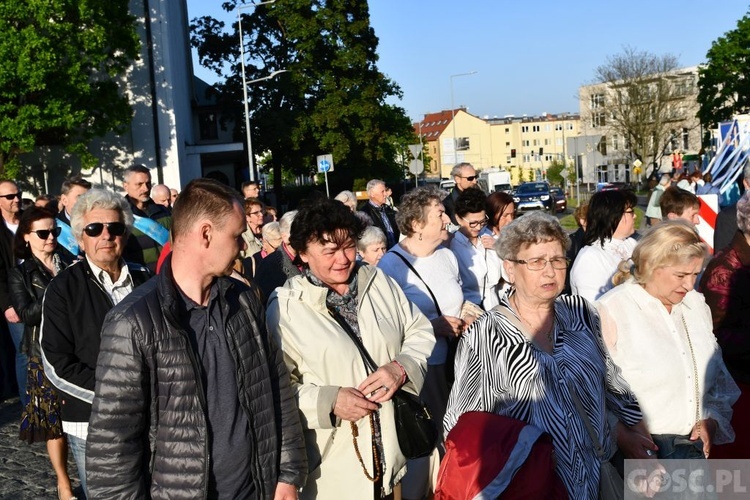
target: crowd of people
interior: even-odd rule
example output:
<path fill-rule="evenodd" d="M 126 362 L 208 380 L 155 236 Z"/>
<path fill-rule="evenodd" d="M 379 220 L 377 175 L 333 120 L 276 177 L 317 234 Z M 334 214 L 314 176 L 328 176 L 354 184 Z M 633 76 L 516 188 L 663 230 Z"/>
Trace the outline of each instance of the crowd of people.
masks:
<path fill-rule="evenodd" d="M 75 177 L 63 182 L 60 198 L 40 197 L 36 205 L 21 209 L 22 194 L 14 181 L 0 181 L 0 303 L 4 305 L 2 395 L 20 394 L 19 438 L 30 443 L 45 441 L 61 500 L 76 498 L 66 463 L 69 449 L 78 469 L 79 498 L 202 498 L 271 499 L 386 498 L 414 500 L 441 496 L 435 485 L 445 466 L 446 443 L 468 414 L 484 412 L 523 422 L 550 436 L 555 482 L 534 485 L 553 498 L 597 498 L 603 463 L 622 471 L 623 458 L 746 458 L 750 451 L 747 298 L 750 280 L 750 191 L 731 210 L 736 216 L 732 242 L 712 258 L 695 228 L 700 202 L 690 187 L 662 178 L 648 204 L 649 229 L 639 235 L 635 193 L 603 190 L 574 212 L 578 231 L 570 235 L 551 214 L 532 212 L 516 219 L 513 197 L 500 191 L 487 195 L 477 184 L 477 170 L 463 162 L 451 171 L 456 185 L 449 194 L 430 187 L 415 187 L 395 204 L 385 181 L 371 179 L 362 205 L 350 190 L 329 199 L 321 195 L 301 200 L 297 209 L 282 213 L 263 202 L 258 182 L 245 183 L 240 193 L 212 179 L 194 179 L 179 193 L 163 185 L 152 186 L 149 169 L 135 165 L 124 172 L 123 196 Z M 406 392 L 421 399 L 439 432 L 431 452 L 413 456 L 404 451 L 395 402 Z M 691 181 L 704 188 L 705 177 Z M 743 181 L 750 187 L 749 167 Z"/>

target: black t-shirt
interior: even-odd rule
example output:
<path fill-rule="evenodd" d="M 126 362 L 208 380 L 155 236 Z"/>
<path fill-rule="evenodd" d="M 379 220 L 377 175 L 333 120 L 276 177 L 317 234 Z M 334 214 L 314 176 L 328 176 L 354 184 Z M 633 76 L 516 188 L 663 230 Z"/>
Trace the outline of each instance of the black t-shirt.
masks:
<path fill-rule="evenodd" d="M 250 458 L 254 452 L 254 446 L 249 430 L 249 421 L 239 402 L 236 378 L 236 366 L 229 347 L 221 311 L 221 300 L 218 295 L 218 287 L 215 282 L 211 288 L 208 306 L 204 307 L 194 302 L 180 291 L 184 309 L 181 319 L 197 358 L 202 368 L 202 385 L 206 402 L 209 445 L 209 475 L 208 498 L 253 500 L 257 497 L 252 478 Z"/>

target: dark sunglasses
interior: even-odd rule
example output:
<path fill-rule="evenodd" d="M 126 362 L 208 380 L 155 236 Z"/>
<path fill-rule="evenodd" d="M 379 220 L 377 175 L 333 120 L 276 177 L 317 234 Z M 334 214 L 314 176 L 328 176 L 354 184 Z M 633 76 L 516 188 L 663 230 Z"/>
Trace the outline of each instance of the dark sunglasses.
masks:
<path fill-rule="evenodd" d="M 22 200 L 22 193 L 23 192 L 19 191 L 18 192 L 4 195 L 0 195 L 0 198 L 4 198 L 8 200 L 12 200 L 16 198 L 20 200 L 21 198 Z"/>
<path fill-rule="evenodd" d="M 87 225 L 83 228 L 84 233 L 90 237 L 96 237 L 102 234 L 104 227 L 106 226 L 110 235 L 117 237 L 118 236 L 122 236 L 126 230 L 125 224 L 121 222 L 114 222 L 104 223 L 96 222 Z"/>
<path fill-rule="evenodd" d="M 463 178 L 470 182 L 476 180 L 478 176 L 476 175 L 472 176 L 461 177 Z"/>
<path fill-rule="evenodd" d="M 35 233 L 40 239 L 45 240 L 51 235 L 56 238 L 60 235 L 61 231 L 61 227 L 55 227 L 54 229 L 48 230 L 44 229 L 31 231 L 31 233 Z"/>

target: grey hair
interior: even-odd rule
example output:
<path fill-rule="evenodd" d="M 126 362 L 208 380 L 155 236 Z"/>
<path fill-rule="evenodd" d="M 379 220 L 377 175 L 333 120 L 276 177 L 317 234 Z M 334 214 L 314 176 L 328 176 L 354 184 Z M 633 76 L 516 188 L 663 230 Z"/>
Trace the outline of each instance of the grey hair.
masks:
<path fill-rule="evenodd" d="M 383 231 L 379 228 L 375 226 L 367 226 L 362 233 L 357 242 L 357 249 L 361 252 L 366 250 L 369 245 L 377 243 L 387 244 L 387 240 Z"/>
<path fill-rule="evenodd" d="M 297 210 L 293 210 L 285 213 L 278 221 L 280 234 L 288 236 L 290 235 L 292 223 L 294 219 L 298 212 Z"/>
<path fill-rule="evenodd" d="M 462 162 L 457 164 L 452 168 L 451 173 L 451 177 L 461 176 L 461 172 L 465 167 L 469 167 L 474 168 L 472 164 L 467 162 Z"/>
<path fill-rule="evenodd" d="M 411 190 L 402 197 L 396 217 L 397 224 L 400 232 L 406 236 L 411 236 L 414 232 L 413 225 L 415 222 L 424 225 L 426 222 L 426 209 L 434 203 L 440 204 L 445 196 L 445 192 L 430 186 L 424 186 Z"/>
<path fill-rule="evenodd" d="M 385 185 L 386 183 L 382 180 L 377 179 L 373 179 L 369 181 L 368 182 L 366 186 L 366 191 L 369 193 L 376 187 L 380 185 Z"/>
<path fill-rule="evenodd" d="M 744 234 L 750 234 L 750 191 L 746 191 L 737 203 L 736 205 L 737 215 L 737 225 L 739 230 Z"/>
<path fill-rule="evenodd" d="M 552 241 L 558 241 L 561 245 L 564 252 L 570 247 L 570 238 L 555 217 L 540 211 L 536 211 L 524 215 L 516 219 L 502 229 L 494 247 L 499 257 L 504 260 L 515 260 L 523 246 Z"/>
<path fill-rule="evenodd" d="M 750 183 L 750 162 L 747 162 L 743 170 L 743 176 L 744 180 L 748 183 Z"/>
<path fill-rule="evenodd" d="M 119 212 L 121 221 L 126 225 L 126 234 L 130 234 L 132 230 L 134 219 L 132 211 L 128 203 L 124 197 L 104 189 L 95 188 L 81 195 L 77 200 L 73 208 L 71 215 L 71 227 L 73 235 L 79 242 L 82 238 L 84 223 L 84 216 L 94 209 L 113 210 Z"/>
<path fill-rule="evenodd" d="M 343 203 L 348 206 L 354 210 L 356 209 L 357 201 L 356 197 L 353 192 L 348 190 L 344 190 L 337 194 L 334 199 Z"/>
<path fill-rule="evenodd" d="M 261 230 L 262 234 L 262 238 L 267 241 L 281 240 L 280 223 L 275 221 L 263 225 Z"/>
<path fill-rule="evenodd" d="M 666 186 L 671 180 L 671 178 L 669 174 L 663 174 L 660 179 L 659 184 L 663 186 Z"/>

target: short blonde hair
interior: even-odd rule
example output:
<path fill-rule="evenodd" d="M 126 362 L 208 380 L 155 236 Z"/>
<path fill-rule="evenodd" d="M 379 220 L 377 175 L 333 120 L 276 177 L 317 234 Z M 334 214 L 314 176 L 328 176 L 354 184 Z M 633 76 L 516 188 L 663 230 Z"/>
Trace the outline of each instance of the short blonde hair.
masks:
<path fill-rule="evenodd" d="M 622 263 L 618 271 L 613 278 L 614 285 L 622 283 L 632 275 L 637 283 L 646 285 L 651 279 L 654 272 L 658 268 L 686 263 L 695 258 L 701 258 L 704 262 L 708 254 L 708 247 L 701 239 L 694 227 L 685 220 L 675 219 L 660 222 L 644 235 L 639 241 L 632 254 L 632 269 L 629 263 Z"/>

